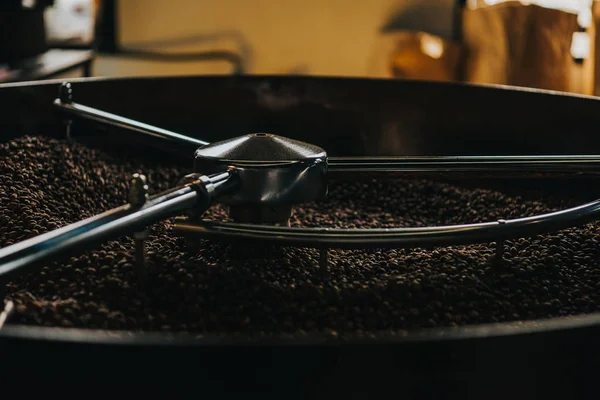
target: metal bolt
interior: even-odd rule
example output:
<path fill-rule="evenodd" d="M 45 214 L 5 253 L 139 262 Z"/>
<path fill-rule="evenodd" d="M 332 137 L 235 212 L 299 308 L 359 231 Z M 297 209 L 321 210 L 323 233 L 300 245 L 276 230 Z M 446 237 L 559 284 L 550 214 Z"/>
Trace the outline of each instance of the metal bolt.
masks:
<path fill-rule="evenodd" d="M 67 141 L 72 143 L 73 141 L 71 134 L 72 120 L 67 120 L 66 122 L 65 120 L 65 125 L 66 137 Z"/>
<path fill-rule="evenodd" d="M 324 248 L 320 249 L 319 265 L 319 269 L 320 273 L 323 278 L 327 278 L 329 273 L 329 261 L 328 257 L 329 249 L 327 248 Z"/>
<path fill-rule="evenodd" d="M 70 82 L 65 82 L 60 85 L 58 97 L 62 103 L 72 104 L 73 100 L 73 92 L 72 87 Z"/>
<path fill-rule="evenodd" d="M 498 263 L 503 261 L 504 247 L 504 240 L 500 239 L 496 242 L 496 252 L 495 259 Z M 502 225 L 506 223 L 507 222 L 503 219 L 499 219 L 497 222 Z"/>
<path fill-rule="evenodd" d="M 147 266 L 145 246 L 145 241 L 149 236 L 149 229 L 144 229 L 144 230 L 134 233 L 135 259 L 135 270 L 140 280 L 144 279 L 147 273 Z M 148 198 L 148 193 L 149 191 L 146 178 L 144 175 L 136 173 L 132 178 L 128 199 L 130 204 L 135 207 L 140 207 L 144 205 Z"/>
<path fill-rule="evenodd" d="M 73 87 L 71 86 L 71 82 L 63 82 L 58 90 L 58 96 L 59 100 L 63 103 L 71 104 L 73 101 Z"/>
<path fill-rule="evenodd" d="M 63 82 L 60 86 L 58 96 L 59 100 L 63 103 L 69 104 L 73 103 L 73 92 L 72 87 L 70 82 Z M 69 142 L 72 142 L 71 132 L 72 120 L 67 118 L 64 123 L 65 123 L 66 137 Z"/>
<path fill-rule="evenodd" d="M 132 178 L 131 185 L 128 198 L 129 203 L 133 206 L 138 207 L 142 206 L 147 200 L 149 195 L 149 191 L 146 178 L 144 175 L 136 173 Z"/>
<path fill-rule="evenodd" d="M 135 259 L 135 270 L 136 274 L 141 281 L 146 277 L 148 269 L 147 266 L 146 254 L 145 241 L 149 236 L 149 229 L 144 230 L 139 232 L 134 233 Z"/>

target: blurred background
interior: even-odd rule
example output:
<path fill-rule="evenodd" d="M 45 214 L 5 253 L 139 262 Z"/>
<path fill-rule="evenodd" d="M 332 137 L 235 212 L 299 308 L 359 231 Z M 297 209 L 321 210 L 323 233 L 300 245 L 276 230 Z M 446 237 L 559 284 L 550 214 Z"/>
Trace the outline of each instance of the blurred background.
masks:
<path fill-rule="evenodd" d="M 597 57 L 596 22 L 600 16 L 596 0 L 371 0 L 367 1 L 315 0 L 2 0 L 0 13 L 0 82 L 13 82 L 61 77 L 94 76 L 123 77 L 132 76 L 221 74 L 287 74 L 416 79 L 500 84 L 541 88 L 590 95 L 600 94 L 599 64 Z"/>

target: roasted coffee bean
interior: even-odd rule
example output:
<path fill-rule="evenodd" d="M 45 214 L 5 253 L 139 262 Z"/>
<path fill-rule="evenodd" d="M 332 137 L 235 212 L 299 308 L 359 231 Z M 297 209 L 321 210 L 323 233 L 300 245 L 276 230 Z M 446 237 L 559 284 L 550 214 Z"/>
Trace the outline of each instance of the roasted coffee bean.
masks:
<path fill-rule="evenodd" d="M 349 250 L 329 249 L 329 271 L 326 278 L 319 272 L 319 251 L 314 249 L 248 245 L 199 240 L 194 248 L 186 247 L 184 239 L 173 237 L 169 220 L 151 226 L 151 237 L 147 240 L 148 274 L 142 283 L 135 274 L 133 240 L 129 237 L 120 238 L 61 262 L 53 262 L 9 284 L 6 291 L 17 307 L 11 322 L 35 325 L 91 328 L 224 333 L 301 335 L 317 331 L 338 337 L 349 333 L 367 335 L 377 332 L 554 317 L 596 312 L 600 303 L 600 245 L 600 222 L 538 236 L 505 241 L 501 268 L 495 261 L 495 243 L 429 249 Z M 146 173 L 153 193 L 171 187 L 190 170 L 161 164 L 161 159 L 111 156 L 104 152 L 66 141 L 30 136 L 0 144 L 0 246 L 5 246 L 124 204 L 132 173 Z M 461 224 L 529 216 L 559 210 L 589 200 L 569 192 L 557 197 L 539 189 L 516 189 L 510 185 L 493 189 L 416 179 L 374 180 L 362 181 L 331 181 L 327 199 L 295 208 L 291 226 L 357 228 L 380 228 Z M 226 209 L 217 205 L 206 213 L 206 218 L 227 219 Z"/>

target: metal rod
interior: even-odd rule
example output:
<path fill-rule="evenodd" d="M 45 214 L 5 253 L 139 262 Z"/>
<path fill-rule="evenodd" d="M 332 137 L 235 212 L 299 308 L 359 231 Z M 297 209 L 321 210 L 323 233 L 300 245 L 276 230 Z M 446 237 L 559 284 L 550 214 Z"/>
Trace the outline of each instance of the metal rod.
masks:
<path fill-rule="evenodd" d="M 600 155 L 569 155 L 539 156 L 528 155 L 524 156 L 432 156 L 428 157 L 414 156 L 385 157 L 328 157 L 328 173 L 362 173 L 366 172 L 387 173 L 403 173 L 418 172 L 422 173 L 481 172 L 485 173 L 494 172 L 526 174 L 527 173 L 600 173 Z M 72 88 L 70 83 L 66 82 L 60 86 L 59 96 L 54 103 L 59 109 L 73 116 L 91 120 L 113 126 L 123 128 L 150 136 L 188 146 L 193 150 L 209 144 L 208 142 L 170 131 L 104 111 L 73 102 Z"/>
<path fill-rule="evenodd" d="M 580 206 L 556 212 L 518 219 L 474 224 L 409 228 L 369 229 L 307 228 L 292 228 L 272 226 L 217 222 L 204 220 L 192 223 L 181 219 L 175 222 L 175 230 L 178 234 L 191 235 L 207 238 L 229 238 L 265 241 L 293 246 L 341 248 L 351 249 L 364 248 L 380 248 L 421 247 L 482 243 L 503 239 L 524 237 L 567 228 L 600 218 L 600 199 Z"/>
<path fill-rule="evenodd" d="M 0 329 L 2 329 L 4 325 L 13 311 L 14 309 L 14 303 L 10 300 L 6 302 L 6 303 L 3 310 L 0 314 Z"/>
<path fill-rule="evenodd" d="M 600 174 L 600 155 L 567 155 L 539 156 L 528 155 L 524 156 L 432 156 L 428 157 L 414 156 L 384 157 L 328 157 L 328 172 L 333 174 L 340 173 L 433 173 L 444 174 L 460 172 L 479 173 L 514 173 L 522 176 L 533 173 L 542 174 L 546 173 L 581 174 L 587 173 Z M 54 103 L 61 110 L 73 116 L 91 120 L 113 126 L 123 128 L 150 136 L 190 147 L 192 151 L 209 144 L 208 142 L 170 131 L 104 111 L 73 102 L 71 83 L 65 82 L 60 87 L 59 96 Z"/>
<path fill-rule="evenodd" d="M 321 268 L 325 268 L 328 264 L 328 250 L 327 248 L 324 248 L 320 249 L 320 262 L 319 260 L 320 266 Z"/>
<path fill-rule="evenodd" d="M 143 280 L 146 276 L 148 272 L 147 270 L 146 249 L 145 241 L 149 236 L 148 230 L 144 230 L 139 232 L 134 233 L 135 262 L 135 270 L 136 274 L 140 280 Z"/>
<path fill-rule="evenodd" d="M 328 161 L 328 172 L 334 173 L 343 172 L 374 172 L 378 173 L 393 172 L 436 172 L 440 173 L 453 172 L 497 172 L 508 173 L 512 172 L 520 174 L 530 172 L 544 173 L 551 172 L 573 173 L 574 174 L 586 172 L 600 173 L 600 155 L 557 155 L 555 156 L 470 156 L 394 157 L 331 157 Z"/>
<path fill-rule="evenodd" d="M 134 233 L 135 261 L 135 270 L 140 282 L 143 281 L 147 273 L 147 267 L 145 247 L 145 241 L 149 236 L 149 229 L 144 229 Z M 146 203 L 149 197 L 149 188 L 147 184 L 147 180 L 144 175 L 135 173 L 132 178 L 130 190 L 128 196 L 129 204 L 139 207 Z"/>
<path fill-rule="evenodd" d="M 504 255 L 504 240 L 502 239 L 498 239 L 496 243 L 496 255 L 495 255 L 497 264 L 498 263 L 502 263 Z M 506 220 L 502 219 L 498 219 L 498 224 L 502 225 L 506 223 Z"/>
<path fill-rule="evenodd" d="M 322 278 L 326 278 L 328 277 L 329 267 L 329 249 L 327 248 L 321 248 L 319 251 L 319 271 L 321 275 Z"/>
<path fill-rule="evenodd" d="M 99 122 L 111 126 L 122 128 L 149 136 L 154 137 L 189 146 L 194 150 L 210 143 L 196 139 L 134 120 L 100 110 L 73 102 L 72 95 L 72 91 L 70 83 L 66 82 L 61 85 L 58 98 L 54 101 L 55 106 L 62 111 L 72 116 Z"/>
<path fill-rule="evenodd" d="M 55 261 L 58 257 L 77 251 L 82 251 L 93 247 L 106 240 L 112 239 L 138 231 L 155 222 L 177 215 L 186 210 L 193 209 L 204 211 L 211 205 L 214 198 L 231 188 L 227 183 L 232 175 L 228 173 L 221 173 L 200 179 L 164 192 L 150 198 L 141 207 L 136 207 L 129 204 L 113 209 L 98 215 L 7 247 L 0 250 L 0 279 L 10 278 L 13 274 L 22 273 L 26 268 L 45 262 Z"/>
<path fill-rule="evenodd" d="M 75 103 L 64 103 L 57 99 L 54 104 L 65 112 L 78 117 L 103 123 L 107 125 L 126 129 L 139 133 L 167 140 L 192 147 L 195 149 L 207 145 L 208 142 L 193 138 L 147 124 L 113 114 Z"/>

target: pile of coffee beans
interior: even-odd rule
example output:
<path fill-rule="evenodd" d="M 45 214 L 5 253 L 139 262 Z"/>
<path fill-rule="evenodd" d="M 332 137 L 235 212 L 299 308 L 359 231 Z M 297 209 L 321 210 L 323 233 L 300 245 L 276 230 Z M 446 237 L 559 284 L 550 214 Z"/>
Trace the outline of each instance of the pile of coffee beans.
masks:
<path fill-rule="evenodd" d="M 169 220 L 153 225 L 148 243 L 148 275 L 142 280 L 135 274 L 132 238 L 122 237 L 62 262 L 52 263 L 7 285 L 7 293 L 17 309 L 10 323 L 87 328 L 257 334 L 300 334 L 317 331 L 338 335 L 545 318 L 596 312 L 600 303 L 600 236 L 597 223 L 534 237 L 505 241 L 503 259 L 496 258 L 494 243 L 432 249 L 348 250 L 329 250 L 329 273 L 319 271 L 319 252 L 313 249 L 230 244 L 202 240 L 196 248 L 187 248 L 184 240 L 173 235 Z M 120 158 L 74 143 L 38 136 L 25 137 L 0 145 L 0 243 L 3 247 L 124 204 L 131 175 L 139 171 L 147 176 L 154 193 L 172 187 L 190 170 L 142 158 Z M 371 179 L 367 181 L 334 181 L 327 200 L 295 208 L 292 226 L 360 228 L 441 225 L 489 221 L 534 215 L 579 204 L 582 200 L 568 193 L 561 197 L 478 188 L 467 188 L 449 183 L 412 179 L 389 181 Z M 226 218 L 225 210 L 215 206 L 206 216 L 218 219 Z"/>

